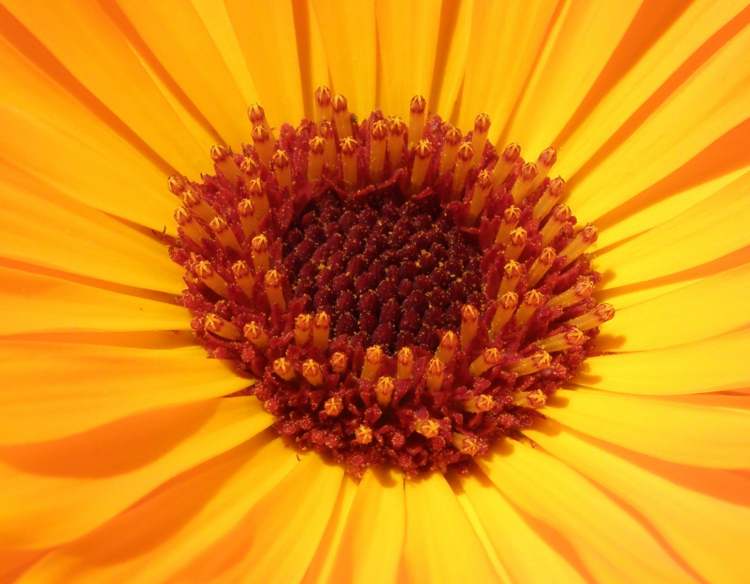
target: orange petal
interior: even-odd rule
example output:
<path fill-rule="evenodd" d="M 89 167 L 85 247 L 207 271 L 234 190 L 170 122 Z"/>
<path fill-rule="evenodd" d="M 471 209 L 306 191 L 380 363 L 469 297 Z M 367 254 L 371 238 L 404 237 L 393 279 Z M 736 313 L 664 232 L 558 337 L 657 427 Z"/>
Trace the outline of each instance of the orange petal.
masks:
<path fill-rule="evenodd" d="M 621 393 L 660 395 L 690 394 L 735 389 L 750 386 L 750 370 L 747 365 L 747 347 L 750 340 L 750 331 L 744 330 L 704 341 L 658 350 L 597 356 L 587 359 L 582 371 L 576 379 L 581 385 Z"/>
<path fill-rule="evenodd" d="M 168 258 L 166 246 L 104 214 L 67 199 L 56 190 L 13 167 L 0 163 L 0 204 L 3 209 L 0 220 L 0 255 L 10 259 L 125 285 L 174 293 L 182 289 L 181 272 L 178 266 Z"/>
<path fill-rule="evenodd" d="M 559 392 L 544 411 L 545 415 L 574 430 L 619 446 L 670 461 L 690 465 L 720 468 L 750 468 L 750 438 L 745 430 L 750 426 L 750 411 L 726 407 L 693 405 L 675 399 L 653 398 L 609 393 L 579 388 L 574 391 Z"/>
<path fill-rule="evenodd" d="M 746 577 L 746 542 L 750 534 L 750 509 L 683 488 L 587 442 L 566 431 L 555 432 L 554 436 L 535 430 L 527 433 L 549 452 L 607 489 L 630 505 L 650 524 L 654 526 L 670 546 L 708 582 L 743 582 Z"/>
<path fill-rule="evenodd" d="M 505 442 L 501 452 L 479 462 L 480 468 L 509 501 L 533 517 L 548 524 L 571 546 L 594 580 L 598 582 L 689 582 L 693 580 L 631 515 L 571 468 L 543 452 L 528 445 L 516 442 Z"/>
<path fill-rule="evenodd" d="M 245 397 L 210 401 L 146 413 L 71 438 L 28 446 L 0 447 L 0 545 L 16 548 L 41 548 L 54 546 L 78 538 L 122 511 L 167 480 L 238 445 L 268 427 L 273 421 L 254 398 Z M 123 437 L 129 442 L 127 448 L 122 447 Z"/>
<path fill-rule="evenodd" d="M 460 581 L 464 575 L 469 574 L 478 582 L 495 582 L 498 576 L 471 525 L 457 501 L 455 495 L 442 475 L 435 473 L 419 481 L 407 480 L 405 484 L 406 519 L 406 532 L 403 563 L 407 581 L 414 582 L 447 583 Z"/>
<path fill-rule="evenodd" d="M 66 279 L 0 266 L 0 280 L 4 284 L 0 291 L 0 303 L 4 308 L 4 315 L 0 323 L 0 335 L 20 333 L 60 331 L 116 331 L 189 330 L 190 318 L 188 312 L 183 308 L 174 304 L 78 283 Z"/>
<path fill-rule="evenodd" d="M 0 443 L 13 444 L 50 440 L 77 433 L 138 413 L 170 405 L 184 404 L 228 394 L 248 386 L 252 381 L 237 376 L 224 362 L 207 358 L 203 348 L 151 349 L 66 343 L 0 340 L 4 358 L 0 365 L 0 376 L 4 383 L 4 390 L 0 392 Z"/>

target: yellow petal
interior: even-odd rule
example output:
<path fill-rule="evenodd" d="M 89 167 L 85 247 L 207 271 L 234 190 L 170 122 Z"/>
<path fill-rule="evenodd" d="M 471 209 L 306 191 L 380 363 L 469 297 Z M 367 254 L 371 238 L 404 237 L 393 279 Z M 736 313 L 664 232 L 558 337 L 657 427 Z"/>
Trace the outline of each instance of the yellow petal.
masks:
<path fill-rule="evenodd" d="M 0 334 L 5 335 L 17 333 L 61 331 L 123 331 L 189 329 L 191 318 L 185 309 L 173 303 L 155 300 L 78 283 L 66 279 L 0 266 L 0 279 L 4 286 L 0 289 L 0 303 L 4 308 L 4 315 L 0 323 Z"/>
<path fill-rule="evenodd" d="M 614 288 L 673 274 L 723 257 L 750 244 L 750 231 L 743 227 L 750 222 L 750 198 L 742 196 L 750 186 L 750 173 L 746 173 L 719 191 L 670 220 L 602 254 L 598 259 L 598 265 L 607 272 L 606 288 Z"/>
<path fill-rule="evenodd" d="M 304 106 L 292 3 L 287 0 L 275 2 L 266 0 L 250 3 L 239 0 L 228 0 L 225 5 L 260 99 L 266 111 L 272 125 L 279 125 L 285 121 L 295 124 L 304 116 Z"/>
<path fill-rule="evenodd" d="M 618 309 L 617 316 L 603 329 L 607 336 L 615 337 L 609 348 L 618 351 L 633 351 L 655 349 L 694 342 L 725 333 L 735 329 L 743 323 L 750 323 L 750 305 L 747 301 L 747 284 L 750 280 L 750 263 L 736 268 L 711 276 L 644 302 Z"/>
<path fill-rule="evenodd" d="M 474 533 L 452 490 L 442 475 L 435 473 L 419 481 L 407 480 L 405 484 L 406 519 L 406 532 L 403 564 L 407 581 L 412 582 L 448 583 L 461 581 L 467 574 L 471 574 L 471 579 L 478 582 L 495 582 L 498 577 L 489 560 L 481 542 Z"/>
<path fill-rule="evenodd" d="M 135 148 L 83 105 L 33 67 L 6 41 L 0 39 L 0 67 L 7 73 L 0 80 L 4 104 L 0 111 L 0 122 L 5 129 L 0 138 L 0 155 L 5 162 L 19 167 L 84 204 L 157 230 L 167 227 L 168 232 L 174 232 L 171 214 L 176 201 L 166 188 L 165 168 L 143 151 Z"/>
<path fill-rule="evenodd" d="M 561 138 L 560 146 L 566 154 L 558 163 L 567 176 L 573 176 L 616 132 L 644 103 L 650 103 L 652 108 L 658 103 L 654 98 L 660 96 L 660 89 L 670 77 L 675 77 L 681 67 L 688 72 L 695 68 L 695 64 L 690 68 L 689 57 L 704 44 L 744 8 L 742 0 L 731 0 L 718 5 L 710 0 L 697 0 L 688 4 L 679 2 L 671 5 L 661 3 L 652 7 L 656 12 L 654 21 L 644 23 L 632 32 L 640 40 L 644 37 L 652 43 L 634 56 L 640 58 L 627 60 L 630 69 L 622 70 L 616 84 L 612 85 L 599 97 L 599 101 L 581 115 L 574 127 L 569 128 Z M 708 43 L 699 54 L 715 51 L 727 38 L 723 36 L 718 43 Z M 664 18 L 665 12 L 671 19 L 667 22 L 655 22 Z M 652 28 L 654 24 L 661 25 L 656 31 Z M 648 10 L 649 6 L 645 3 L 642 10 Z M 675 82 L 672 91 L 679 86 Z"/>
<path fill-rule="evenodd" d="M 141 412 L 170 405 L 185 404 L 227 394 L 248 386 L 252 382 L 238 376 L 222 361 L 207 358 L 204 348 L 150 349 L 65 343 L 0 340 L 3 356 L 0 371 L 3 387 L 0 393 L 0 443 L 38 442 L 63 437 Z"/>
<path fill-rule="evenodd" d="M 365 583 L 371 582 L 375 573 L 383 582 L 396 582 L 404 538 L 405 507 L 402 475 L 392 472 L 367 472 L 357 487 L 351 506 L 348 511 L 338 546 L 327 550 L 331 565 L 329 571 L 319 573 L 317 581 Z"/>
<path fill-rule="evenodd" d="M 187 127 L 184 120 L 179 119 L 124 36 L 100 4 L 90 1 L 73 9 L 61 4 L 38 6 L 33 2 L 12 1 L 8 7 L 17 20 L 8 16 L 2 18 L 3 27 L 17 48 L 30 59 L 119 131 L 125 130 L 132 132 L 159 155 L 169 166 L 186 174 L 195 175 L 210 167 L 210 160 L 205 154 L 211 142 L 198 140 L 205 134 L 199 126 Z M 29 30 L 21 31 L 20 23 Z"/>
<path fill-rule="evenodd" d="M 0 254 L 7 258 L 124 285 L 175 293 L 183 288 L 180 268 L 168 258 L 166 246 L 104 214 L 67 199 L 57 191 L 13 167 L 0 163 L 0 204 L 4 210 L 0 217 Z"/>
<path fill-rule="evenodd" d="M 718 468 L 750 468 L 750 436 L 746 433 L 750 423 L 750 412 L 736 408 L 694 405 L 676 400 L 651 398 L 609 393 L 579 388 L 574 391 L 558 392 L 550 406 L 544 409 L 544 414 L 572 429 L 622 447 L 677 463 Z"/>
<path fill-rule="evenodd" d="M 747 68 L 741 65 L 745 61 L 750 42 L 750 29 L 739 24 L 735 28 L 736 35 L 726 40 L 714 54 L 695 68 L 684 73 L 677 87 L 657 102 L 647 119 L 620 143 L 608 149 L 606 158 L 587 174 L 573 178 L 569 202 L 576 211 L 587 218 L 595 219 L 621 204 L 681 167 L 713 142 L 745 120 L 748 114 L 745 105 L 750 77 Z M 624 85 L 624 91 L 630 92 L 630 85 Z M 620 100 L 629 101 L 621 96 Z"/>
<path fill-rule="evenodd" d="M 509 116 L 520 98 L 552 24 L 558 16 L 558 11 L 553 3 L 542 0 L 522 3 L 477 1 L 473 3 L 468 54 L 465 65 L 465 75 L 461 97 L 459 123 L 462 128 L 472 128 L 475 115 L 480 112 L 487 112 L 493 121 L 490 131 L 491 140 L 496 140 L 507 128 Z M 452 109 L 453 103 L 446 104 Z"/>
<path fill-rule="evenodd" d="M 480 460 L 480 466 L 499 491 L 524 512 L 549 525 L 567 541 L 596 582 L 689 582 L 694 581 L 631 515 L 571 468 L 529 445 L 514 442 L 503 444 L 502 453 L 497 452 L 489 459 Z"/>
<path fill-rule="evenodd" d="M 566 3 L 550 32 L 536 67 L 520 101 L 516 114 L 512 119 L 506 135 L 508 140 L 519 143 L 535 158 L 538 153 L 551 144 L 567 122 L 571 114 L 581 102 L 623 36 L 641 4 L 635 0 L 613 3 L 585 2 Z"/>
<path fill-rule="evenodd" d="M 180 577 L 174 576 L 201 554 L 229 534 L 265 494 L 279 486 L 297 464 L 294 452 L 285 448 L 280 440 L 270 440 L 265 436 L 265 442 L 250 441 L 170 481 L 157 491 L 91 534 L 76 542 L 56 549 L 30 570 L 21 582 L 73 581 L 93 583 L 135 581 L 146 583 L 159 583 L 167 581 L 205 582 L 216 577 L 216 573 L 199 571 L 209 569 L 208 565 L 198 565 Z M 210 558 L 214 567 L 223 560 L 218 553 Z"/>
<path fill-rule="evenodd" d="M 529 431 L 529 436 L 551 453 L 612 492 L 634 508 L 647 522 L 654 526 L 679 555 L 709 582 L 736 583 L 746 582 L 746 542 L 750 534 L 750 508 L 734 504 L 683 488 L 587 442 L 566 431 L 555 432 L 552 437 L 543 431 Z"/>
<path fill-rule="evenodd" d="M 378 38 L 378 58 L 383 72 L 378 88 L 378 103 L 387 113 L 408 119 L 409 101 L 413 95 L 429 96 L 431 91 L 440 21 L 440 4 L 426 0 L 413 0 L 406 2 L 399 0 L 377 0 L 375 7 Z"/>
<path fill-rule="evenodd" d="M 349 111 L 361 116 L 367 115 L 375 106 L 376 94 L 377 65 L 376 52 L 377 46 L 375 8 L 372 0 L 360 2 L 339 2 L 335 0 L 312 0 L 314 11 L 323 42 L 331 76 L 333 92 L 345 95 L 348 101 Z"/>
<path fill-rule="evenodd" d="M 576 381 L 582 385 L 619 393 L 666 395 L 700 393 L 741 388 L 750 386 L 750 370 L 747 365 L 747 348 L 750 341 L 750 333 L 746 330 L 711 339 L 681 346 L 649 351 L 603 355 L 587 359 Z"/>
<path fill-rule="evenodd" d="M 236 147 L 249 136 L 249 125 L 246 115 L 246 102 L 195 8 L 188 4 L 174 0 L 152 3 L 127 0 L 119 2 L 121 10 L 111 6 L 109 11 L 114 17 L 129 23 L 137 33 L 128 35 L 132 42 L 142 40 L 159 65 L 179 89 L 181 100 L 186 102 L 191 112 L 207 123 L 212 134 L 219 136 L 223 141 Z M 140 46 L 136 45 L 143 57 L 147 56 Z"/>
<path fill-rule="evenodd" d="M 245 397 L 210 401 L 146 413 L 71 438 L 30 446 L 0 447 L 0 545 L 16 548 L 41 548 L 54 546 L 80 537 L 108 520 L 169 479 L 236 446 L 268 427 L 273 421 L 254 398 Z M 124 436 L 129 444 L 123 448 Z"/>
<path fill-rule="evenodd" d="M 460 482 L 464 492 L 459 494 L 459 499 L 465 499 L 474 509 L 488 535 L 495 550 L 513 582 L 540 582 L 544 581 L 573 583 L 584 582 L 582 577 L 557 550 L 552 547 L 528 524 L 524 518 L 484 477 L 470 476 Z"/>

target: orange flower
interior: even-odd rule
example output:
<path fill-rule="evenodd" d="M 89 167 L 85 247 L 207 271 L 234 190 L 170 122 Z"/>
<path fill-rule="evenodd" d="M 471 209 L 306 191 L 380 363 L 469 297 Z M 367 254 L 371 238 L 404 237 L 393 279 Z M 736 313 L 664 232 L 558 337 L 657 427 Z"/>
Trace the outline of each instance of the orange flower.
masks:
<path fill-rule="evenodd" d="M 0 291 L 5 309 L 0 331 L 0 581 L 45 582 L 270 582 L 743 582 L 746 578 L 750 474 L 749 328 L 750 239 L 749 100 L 750 8 L 732 0 L 681 2 L 333 2 L 154 2 L 87 0 L 74 6 L 13 0 L 0 7 L 1 150 Z M 436 201 L 429 216 L 457 241 L 470 272 L 452 275 L 408 319 L 416 333 L 367 344 L 375 323 L 339 324 L 350 300 L 342 293 L 303 307 L 282 255 L 297 247 L 285 230 L 310 206 L 294 207 L 303 191 L 318 205 L 336 187 L 345 207 L 393 198 L 400 213 L 410 201 Z M 295 125 L 310 119 L 311 136 L 275 150 L 285 122 Z M 420 253 L 418 269 L 433 270 L 432 261 Z M 401 294 L 387 283 L 381 301 Z"/>

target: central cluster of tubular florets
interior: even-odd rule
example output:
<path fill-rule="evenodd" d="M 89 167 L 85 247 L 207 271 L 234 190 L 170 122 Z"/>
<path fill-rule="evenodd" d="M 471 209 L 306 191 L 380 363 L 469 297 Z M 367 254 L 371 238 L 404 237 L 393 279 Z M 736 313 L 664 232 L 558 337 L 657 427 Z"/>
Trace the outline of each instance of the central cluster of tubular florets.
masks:
<path fill-rule="evenodd" d="M 317 121 L 304 120 L 297 128 L 283 124 L 276 137 L 259 105 L 250 109 L 253 141 L 236 154 L 219 145 L 212 150 L 216 173 L 197 182 L 172 176 L 169 187 L 184 203 L 175 214 L 180 234 L 170 253 L 186 270 L 183 303 L 192 311 L 195 334 L 214 357 L 231 360 L 240 371 L 257 381 L 248 388 L 277 419 L 276 430 L 301 449 L 314 449 L 342 464 L 357 477 L 370 465 L 388 464 L 411 474 L 464 468 L 502 436 L 514 436 L 534 422 L 550 394 L 568 380 L 591 350 L 599 326 L 614 315 L 610 305 L 596 303 L 592 296 L 599 278 L 584 252 L 596 238 L 595 226 L 576 227 L 576 219 L 562 202 L 565 181 L 546 177 L 557 156 L 550 147 L 535 162 L 524 162 L 514 143 L 499 153 L 487 140 L 490 119 L 482 113 L 467 137 L 437 116 L 428 118 L 423 98 L 412 99 L 409 124 L 376 112 L 358 124 L 348 111 L 346 100 L 323 89 L 316 91 Z"/>

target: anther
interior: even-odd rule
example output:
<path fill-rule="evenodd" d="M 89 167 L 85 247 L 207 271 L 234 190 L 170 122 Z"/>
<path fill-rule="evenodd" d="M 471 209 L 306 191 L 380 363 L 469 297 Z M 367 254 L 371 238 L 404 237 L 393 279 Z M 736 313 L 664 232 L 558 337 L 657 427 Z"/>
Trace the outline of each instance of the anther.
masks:
<path fill-rule="evenodd" d="M 598 305 L 590 311 L 568 321 L 566 324 L 570 326 L 574 326 L 584 331 L 592 329 L 600 326 L 614 317 L 615 311 L 614 307 L 606 303 Z"/>
<path fill-rule="evenodd" d="M 513 291 L 508 291 L 501 295 L 498 300 L 493 318 L 491 322 L 490 330 L 493 338 L 497 337 L 512 316 L 518 304 L 518 294 Z"/>
<path fill-rule="evenodd" d="M 374 182 L 378 182 L 382 180 L 385 161 L 388 131 L 387 123 L 382 120 L 377 120 L 372 124 L 370 135 L 369 172 L 370 180 Z"/>
<path fill-rule="evenodd" d="M 231 152 L 226 146 L 220 145 L 213 145 L 210 150 L 210 155 L 214 163 L 215 169 L 218 175 L 223 176 L 230 184 L 235 184 L 238 178 L 242 177 L 242 172 L 240 168 L 237 164 Z"/>
<path fill-rule="evenodd" d="M 305 346 L 309 341 L 311 336 L 313 324 L 313 317 L 309 314 L 300 314 L 295 318 L 294 325 L 294 334 L 295 344 L 298 346 Z"/>
<path fill-rule="evenodd" d="M 373 438 L 372 429 L 368 426 L 361 424 L 355 430 L 355 443 L 362 445 L 366 445 L 371 443 Z"/>
<path fill-rule="evenodd" d="M 377 379 L 375 386 L 375 393 L 378 404 L 384 408 L 390 404 L 395 387 L 393 378 L 389 376 L 384 376 Z"/>
<path fill-rule="evenodd" d="M 473 225 L 476 221 L 486 205 L 487 199 L 492 186 L 489 172 L 485 170 L 480 171 L 474 184 L 467 214 L 468 224 Z"/>
<path fill-rule="evenodd" d="M 333 111 L 333 117 L 339 141 L 352 136 L 353 135 L 351 116 L 348 110 L 348 104 L 346 99 L 342 94 L 337 94 L 332 98 L 331 103 Z"/>
<path fill-rule="evenodd" d="M 256 348 L 260 350 L 263 350 L 267 348 L 269 343 L 269 336 L 263 326 L 255 322 L 250 322 L 243 327 L 243 333 L 246 339 Z"/>
<path fill-rule="evenodd" d="M 515 204 L 519 205 L 531 190 L 535 179 L 538 173 L 537 167 L 534 163 L 526 162 L 521 167 L 520 172 L 515 181 L 511 190 L 511 195 Z"/>
<path fill-rule="evenodd" d="M 446 364 L 450 363 L 455 355 L 457 349 L 460 343 L 458 335 L 452 331 L 447 331 L 442 337 L 438 346 L 435 357 Z"/>
<path fill-rule="evenodd" d="M 246 261 L 242 260 L 238 260 L 230 267 L 236 284 L 247 298 L 251 300 L 253 299 L 253 293 L 255 282 L 255 280 Z"/>
<path fill-rule="evenodd" d="M 568 327 L 566 330 L 536 342 L 537 347 L 548 352 L 557 352 L 562 351 L 583 345 L 588 337 L 578 327 Z"/>
<path fill-rule="evenodd" d="M 397 354 L 397 379 L 409 379 L 412 377 L 414 360 L 413 351 L 408 347 L 402 347 Z"/>
<path fill-rule="evenodd" d="M 539 308 L 544 305 L 546 299 L 545 295 L 535 289 L 533 289 L 526 292 L 516 314 L 515 322 L 518 327 L 525 327 Z"/>
<path fill-rule="evenodd" d="M 473 306 L 468 304 L 461 307 L 461 317 L 460 338 L 462 350 L 466 351 L 469 347 L 477 334 L 479 319 L 479 311 Z"/>
<path fill-rule="evenodd" d="M 170 175 L 167 182 L 169 190 L 175 195 L 178 196 L 182 195 L 188 185 L 187 179 L 182 175 Z"/>
<path fill-rule="evenodd" d="M 463 190 L 467 174 L 471 166 L 471 162 L 474 156 L 474 152 L 471 144 L 464 142 L 459 146 L 457 153 L 457 158 L 453 173 L 451 191 L 453 198 L 457 197 Z"/>
<path fill-rule="evenodd" d="M 384 353 L 379 345 L 373 345 L 366 350 L 361 373 L 361 378 L 368 381 L 373 381 L 377 378 L 384 359 Z"/>
<path fill-rule="evenodd" d="M 545 189 L 542 195 L 534 206 L 532 214 L 534 219 L 538 221 L 542 221 L 558 201 L 563 193 L 565 186 L 565 181 L 559 177 L 551 180 Z"/>
<path fill-rule="evenodd" d="M 183 194 L 182 199 L 184 207 L 195 217 L 197 217 L 208 223 L 216 214 L 214 211 L 203 198 L 198 190 L 194 187 L 188 186 Z"/>
<path fill-rule="evenodd" d="M 505 247 L 504 256 L 506 260 L 517 259 L 522 253 L 526 245 L 528 236 L 526 230 L 520 226 L 510 232 L 508 245 Z"/>
<path fill-rule="evenodd" d="M 555 207 L 551 215 L 540 232 L 541 236 L 542 245 L 549 245 L 557 236 L 564 225 L 566 223 L 570 220 L 572 213 L 570 209 L 567 205 L 561 204 Z"/>
<path fill-rule="evenodd" d="M 330 365 L 333 372 L 339 374 L 346 372 L 348 364 L 348 358 L 346 354 L 342 352 L 334 352 L 331 356 L 329 360 Z"/>
<path fill-rule="evenodd" d="M 343 410 L 343 399 L 339 396 L 332 396 L 325 401 L 324 406 L 324 411 L 328 416 L 333 417 L 340 415 Z"/>
<path fill-rule="evenodd" d="M 460 131 L 453 126 L 449 126 L 445 133 L 444 140 L 440 155 L 439 172 L 439 176 L 442 176 L 451 170 L 454 166 L 459 146 L 462 139 L 462 135 Z"/>
<path fill-rule="evenodd" d="M 527 279 L 527 283 L 530 287 L 536 285 L 552 266 L 557 256 L 556 250 L 552 247 L 544 247 L 530 268 Z"/>
<path fill-rule="evenodd" d="M 270 307 L 277 307 L 283 311 L 286 307 L 286 302 L 283 293 L 281 282 L 281 277 L 278 271 L 272 269 L 267 272 L 264 277 L 264 288 Z"/>
<path fill-rule="evenodd" d="M 417 419 L 414 424 L 414 430 L 419 434 L 429 439 L 438 436 L 440 428 L 439 423 L 434 418 Z"/>
<path fill-rule="evenodd" d="M 472 166 L 482 165 L 483 160 L 484 151 L 487 140 L 488 133 L 491 123 L 489 116 L 485 113 L 481 113 L 476 116 L 472 136 L 472 147 L 474 151 L 474 158 L 472 162 Z"/>
<path fill-rule="evenodd" d="M 241 199 L 237 206 L 237 210 L 245 240 L 249 239 L 258 231 L 260 220 L 254 204 L 251 199 Z"/>
<path fill-rule="evenodd" d="M 268 130 L 262 126 L 255 126 L 252 131 L 253 144 L 260 160 L 264 166 L 269 167 L 275 148 L 275 142 L 272 138 Z"/>
<path fill-rule="evenodd" d="M 332 119 L 332 112 L 331 101 L 332 95 L 331 90 L 326 86 L 324 85 L 319 87 L 315 91 L 316 113 L 318 123 L 323 121 Z"/>
<path fill-rule="evenodd" d="M 283 150 L 276 150 L 272 158 L 272 166 L 274 170 L 274 174 L 278 184 L 282 190 L 287 190 L 291 189 L 292 183 L 291 169 L 288 154 Z"/>
<path fill-rule="evenodd" d="M 510 260 L 504 265 L 503 272 L 503 276 L 498 293 L 498 297 L 510 291 L 514 291 L 518 284 L 523 273 L 523 265 L 515 260 Z"/>
<path fill-rule="evenodd" d="M 463 408 L 466 412 L 473 413 L 479 413 L 491 411 L 496 406 L 496 402 L 492 396 L 487 394 L 481 394 L 472 397 L 463 402 Z"/>
<path fill-rule="evenodd" d="M 444 362 L 437 358 L 432 357 L 428 363 L 425 372 L 425 377 L 426 385 L 429 391 L 435 392 L 440 390 L 443 384 L 446 366 Z"/>
<path fill-rule="evenodd" d="M 579 230 L 575 236 L 560 253 L 561 256 L 564 256 L 565 260 L 561 268 L 568 266 L 574 261 L 590 246 L 597 240 L 598 234 L 598 230 L 592 223 Z"/>
<path fill-rule="evenodd" d="M 239 340 L 242 336 L 241 331 L 231 322 L 222 318 L 215 314 L 209 313 L 204 318 L 204 327 L 206 331 L 228 340 L 234 341 Z"/>
<path fill-rule="evenodd" d="M 281 357 L 274 360 L 272 366 L 273 372 L 280 378 L 286 381 L 291 381 L 297 376 L 290 361 L 283 357 Z"/>
<path fill-rule="evenodd" d="M 405 140 L 407 135 L 408 129 L 405 123 L 399 117 L 391 117 L 388 122 L 389 133 L 387 154 L 389 166 L 392 172 L 401 166 L 403 162 Z"/>
<path fill-rule="evenodd" d="M 197 245 L 201 245 L 203 239 L 210 239 L 208 235 L 202 227 L 184 207 L 178 207 L 175 211 L 174 218 L 177 223 L 186 237 L 193 241 Z"/>
<path fill-rule="evenodd" d="M 318 349 L 323 350 L 327 348 L 329 340 L 330 324 L 330 317 L 324 310 L 315 315 L 313 323 L 313 346 Z"/>
<path fill-rule="evenodd" d="M 461 433 L 453 432 L 451 441 L 454 447 L 461 453 L 473 457 L 480 453 L 482 447 L 480 441 L 475 437 Z"/>
<path fill-rule="evenodd" d="M 410 100 L 410 118 L 408 139 L 408 143 L 410 148 L 417 144 L 422 138 L 426 117 L 426 100 L 423 96 L 417 95 Z"/>
<path fill-rule="evenodd" d="M 323 158 L 324 166 L 332 170 L 336 168 L 337 164 L 337 142 L 333 124 L 329 121 L 323 121 L 319 126 L 319 135 L 324 139 L 323 154 Z"/>
<path fill-rule="evenodd" d="M 308 146 L 307 175 L 307 180 L 312 183 L 319 181 L 322 175 L 324 160 L 325 141 L 321 136 L 316 136 L 309 140 Z"/>
<path fill-rule="evenodd" d="M 269 201 L 260 178 L 254 178 L 247 182 L 247 191 L 254 205 L 256 213 L 258 214 L 258 220 L 261 221 L 269 211 L 270 207 Z"/>
<path fill-rule="evenodd" d="M 414 149 L 415 154 L 413 161 L 410 179 L 410 184 L 411 192 L 418 192 L 421 188 L 423 184 L 431 161 L 432 151 L 432 146 L 430 141 L 426 139 L 420 139 Z"/>
<path fill-rule="evenodd" d="M 216 273 L 211 263 L 207 261 L 203 260 L 196 263 L 194 267 L 194 271 L 197 277 L 209 288 L 222 297 L 228 297 L 228 287 L 226 282 L 220 275 Z"/>
<path fill-rule="evenodd" d="M 493 185 L 497 187 L 505 181 L 512 171 L 515 164 L 520 158 L 521 149 L 519 145 L 512 143 L 506 146 L 492 170 L 492 179 Z"/>
<path fill-rule="evenodd" d="M 593 280 L 587 277 L 580 277 L 573 286 L 550 299 L 548 303 L 550 307 L 554 307 L 567 308 L 580 302 L 591 296 L 593 292 L 594 286 Z"/>
<path fill-rule="evenodd" d="M 323 382 L 323 372 L 321 367 L 314 359 L 306 359 L 302 365 L 302 374 L 307 382 L 314 386 L 320 386 Z"/>
<path fill-rule="evenodd" d="M 350 190 L 356 188 L 358 181 L 358 163 L 357 159 L 358 145 L 357 140 L 351 137 L 346 137 L 340 141 L 341 160 L 342 172 L 342 179 L 346 187 Z"/>
<path fill-rule="evenodd" d="M 474 377 L 481 375 L 501 362 L 502 358 L 502 354 L 500 350 L 494 347 L 490 347 L 485 349 L 470 365 L 469 372 Z"/>
<path fill-rule="evenodd" d="M 261 274 L 269 270 L 270 264 L 270 258 L 268 250 L 268 240 L 265 234 L 259 234 L 251 239 L 251 256 L 255 274 Z"/>
<path fill-rule="evenodd" d="M 510 367 L 510 371 L 521 376 L 532 374 L 549 368 L 553 362 L 548 352 L 541 350 L 529 356 L 522 358 L 517 361 Z"/>
<path fill-rule="evenodd" d="M 515 229 L 520 219 L 521 211 L 517 206 L 511 205 L 504 210 L 495 239 L 495 244 L 504 244 L 508 238 L 512 230 Z"/>
<path fill-rule="evenodd" d="M 224 219 L 219 216 L 215 216 L 209 223 L 210 228 L 218 241 L 224 249 L 231 249 L 237 253 L 241 253 L 241 247 L 233 231 Z"/>

